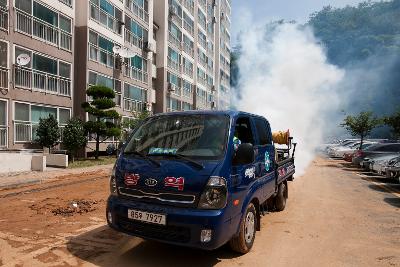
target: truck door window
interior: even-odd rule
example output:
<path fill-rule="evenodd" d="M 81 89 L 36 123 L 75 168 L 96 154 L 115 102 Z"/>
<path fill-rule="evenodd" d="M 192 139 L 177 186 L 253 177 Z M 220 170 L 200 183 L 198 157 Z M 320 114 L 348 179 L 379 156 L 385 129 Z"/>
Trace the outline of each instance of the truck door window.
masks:
<path fill-rule="evenodd" d="M 241 117 L 237 119 L 235 127 L 235 135 L 241 142 L 242 143 L 250 143 L 254 145 L 254 140 L 252 131 L 250 121 L 248 117 Z"/>
<path fill-rule="evenodd" d="M 255 123 L 259 139 L 258 141 L 259 143 L 257 144 L 262 146 L 266 145 L 271 144 L 271 140 L 269 132 L 269 127 L 266 122 L 266 121 L 260 118 L 255 118 Z"/>

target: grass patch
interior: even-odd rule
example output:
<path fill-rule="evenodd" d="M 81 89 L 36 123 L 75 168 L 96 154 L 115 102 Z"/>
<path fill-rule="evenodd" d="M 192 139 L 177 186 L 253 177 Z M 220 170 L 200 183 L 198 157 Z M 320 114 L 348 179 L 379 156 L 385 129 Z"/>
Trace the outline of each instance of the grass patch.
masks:
<path fill-rule="evenodd" d="M 102 165 L 114 164 L 116 160 L 116 158 L 115 156 L 112 156 L 108 157 L 100 157 L 97 160 L 93 158 L 83 159 L 74 159 L 76 160 L 72 163 L 73 162 L 69 162 L 68 168 L 70 169 L 75 168 L 89 167 L 93 166 Z"/>

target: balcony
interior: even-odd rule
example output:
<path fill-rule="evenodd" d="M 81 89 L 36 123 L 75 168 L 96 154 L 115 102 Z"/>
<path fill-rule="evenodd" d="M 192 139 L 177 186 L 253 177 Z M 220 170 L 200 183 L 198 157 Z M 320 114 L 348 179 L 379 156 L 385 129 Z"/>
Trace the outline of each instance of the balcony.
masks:
<path fill-rule="evenodd" d="M 179 63 L 179 62 L 174 61 L 171 57 L 168 56 L 167 58 L 168 63 L 168 67 L 173 70 L 180 73 L 182 72 L 182 67 Z"/>
<path fill-rule="evenodd" d="M 125 29 L 125 42 L 129 43 L 129 44 L 137 47 L 141 49 L 143 48 L 143 42 L 144 44 L 143 38 L 140 37 L 134 34 L 134 33 L 127 29 Z"/>
<path fill-rule="evenodd" d="M 124 97 L 124 110 L 132 112 L 140 112 L 144 111 L 144 108 L 147 107 L 147 103 L 146 103 L 136 100 Z"/>
<path fill-rule="evenodd" d="M 57 0 L 60 2 L 72 8 L 72 0 Z"/>
<path fill-rule="evenodd" d="M 14 124 L 14 141 L 17 142 L 28 142 L 32 141 L 32 136 L 34 136 L 34 131 L 36 131 L 37 125 L 38 124 L 32 124 L 31 122 L 15 121 Z"/>
<path fill-rule="evenodd" d="M 184 66 L 183 70 L 184 74 L 188 75 L 189 77 L 193 78 L 193 68 L 194 67 Z"/>
<path fill-rule="evenodd" d="M 184 89 L 183 90 L 183 97 L 188 99 L 192 99 L 193 98 L 193 94 L 192 91 Z"/>
<path fill-rule="evenodd" d="M 207 1 L 205 0 L 198 0 L 199 6 L 204 10 L 202 11 L 206 11 L 207 10 L 206 5 L 207 7 Z"/>
<path fill-rule="evenodd" d="M 201 84 L 205 86 L 207 86 L 207 81 L 206 77 L 202 77 L 198 76 L 197 79 L 197 81 Z"/>
<path fill-rule="evenodd" d="M 27 68 L 20 66 L 14 66 L 15 76 L 15 87 L 25 89 L 29 89 L 62 96 L 71 96 L 71 81 L 70 79 L 40 71 Z"/>
<path fill-rule="evenodd" d="M 194 35 L 194 29 L 192 25 L 185 20 L 183 22 L 183 26 L 185 30 L 189 32 L 193 37 Z"/>
<path fill-rule="evenodd" d="M 183 47 L 183 51 L 189 55 L 193 58 L 194 58 L 194 51 L 193 46 L 187 43 L 183 42 L 182 45 Z"/>
<path fill-rule="evenodd" d="M 207 102 L 206 97 L 198 96 L 197 94 L 196 99 L 196 106 L 200 105 L 199 104 L 203 106 L 206 106 L 207 104 Z"/>
<path fill-rule="evenodd" d="M 177 37 L 175 36 L 170 32 L 169 32 L 168 39 L 169 43 L 173 44 L 176 48 L 177 47 L 180 51 L 182 48 L 181 40 Z"/>
<path fill-rule="evenodd" d="M 175 87 L 175 91 L 171 91 L 171 95 L 179 97 L 182 95 L 182 88 L 181 88 L 177 86 Z"/>
<path fill-rule="evenodd" d="M 192 16 L 194 16 L 194 1 L 187 0 L 183 0 L 183 6 L 189 11 Z"/>
<path fill-rule="evenodd" d="M 5 148 L 7 147 L 8 135 L 8 130 L 7 126 L 3 125 L 1 125 L 0 128 L 0 148 Z"/>
<path fill-rule="evenodd" d="M 149 21 L 149 16 L 148 12 L 141 7 L 136 4 L 135 1 L 131 0 L 126 0 L 126 7 L 134 14 L 140 19 L 145 22 L 148 23 Z"/>
<path fill-rule="evenodd" d="M 1 67 L 0 68 L 0 89 L 8 89 L 9 87 L 9 82 L 8 84 L 9 78 L 9 70 L 7 68 Z"/>
<path fill-rule="evenodd" d="M 8 31 L 9 19 L 8 9 L 6 7 L 0 6 L 0 29 L 3 30 Z"/>
<path fill-rule="evenodd" d="M 143 70 L 130 66 L 125 66 L 124 71 L 124 76 L 135 80 L 141 82 L 145 84 L 148 84 L 148 73 L 143 71 Z"/>
<path fill-rule="evenodd" d="M 31 15 L 20 10 L 16 9 L 16 31 L 21 32 L 30 36 L 33 36 L 48 43 L 69 51 L 72 51 L 72 35 L 54 26 Z"/>

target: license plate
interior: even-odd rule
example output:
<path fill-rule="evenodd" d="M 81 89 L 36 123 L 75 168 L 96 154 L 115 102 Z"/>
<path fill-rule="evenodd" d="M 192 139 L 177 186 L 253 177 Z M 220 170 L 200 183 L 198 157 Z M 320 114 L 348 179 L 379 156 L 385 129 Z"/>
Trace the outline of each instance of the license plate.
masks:
<path fill-rule="evenodd" d="M 166 215 L 153 213 L 146 212 L 137 210 L 133 210 L 129 209 L 128 212 L 128 218 L 131 219 L 148 223 L 158 224 L 162 225 L 166 225 Z"/>

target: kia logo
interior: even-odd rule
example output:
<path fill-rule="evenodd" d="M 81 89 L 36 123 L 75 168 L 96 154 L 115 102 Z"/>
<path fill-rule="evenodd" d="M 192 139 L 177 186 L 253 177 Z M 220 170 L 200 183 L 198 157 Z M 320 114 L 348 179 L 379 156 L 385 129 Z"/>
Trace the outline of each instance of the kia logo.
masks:
<path fill-rule="evenodd" d="M 148 186 L 153 187 L 157 185 L 157 180 L 150 178 L 149 178 L 145 180 L 145 185 Z"/>

